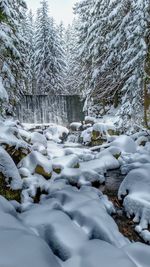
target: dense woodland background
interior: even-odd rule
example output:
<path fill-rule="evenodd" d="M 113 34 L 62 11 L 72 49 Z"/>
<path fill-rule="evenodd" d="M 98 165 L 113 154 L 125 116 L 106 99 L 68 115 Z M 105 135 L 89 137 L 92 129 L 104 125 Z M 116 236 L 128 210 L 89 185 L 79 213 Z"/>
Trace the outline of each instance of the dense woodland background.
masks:
<path fill-rule="evenodd" d="M 41 7 L 38 9 L 36 18 L 34 18 L 31 12 L 27 10 L 26 3 L 22 0 L 0 0 L 0 81 L 9 96 L 9 109 L 15 106 L 23 94 L 80 94 L 85 101 L 85 110 L 89 115 L 93 114 L 98 117 L 108 113 L 119 116 L 119 124 L 125 128 L 129 127 L 135 123 L 148 127 L 150 118 L 150 87 L 149 83 L 150 63 L 150 5 L 149 0 L 86 0 L 78 1 L 74 8 L 75 18 L 72 24 L 66 30 L 62 24 L 57 25 L 52 17 L 49 16 L 49 9 L 47 0 L 41 0 Z M 2 114 L 8 109 L 8 105 L 4 100 L 2 96 Z"/>

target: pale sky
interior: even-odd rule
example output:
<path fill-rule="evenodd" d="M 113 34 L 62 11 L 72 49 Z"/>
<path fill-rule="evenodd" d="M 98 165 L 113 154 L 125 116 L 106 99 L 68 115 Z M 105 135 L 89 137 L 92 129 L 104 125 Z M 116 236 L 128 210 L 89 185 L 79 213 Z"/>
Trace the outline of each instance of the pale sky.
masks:
<path fill-rule="evenodd" d="M 50 15 L 53 16 L 56 22 L 59 23 L 62 21 L 63 21 L 66 26 L 70 23 L 72 22 L 73 16 L 73 12 L 72 8 L 75 2 L 76 4 L 77 0 L 48 0 L 50 12 Z M 36 13 L 37 8 L 39 7 L 40 3 L 41 0 L 25 0 L 29 9 L 32 9 L 33 13 Z"/>

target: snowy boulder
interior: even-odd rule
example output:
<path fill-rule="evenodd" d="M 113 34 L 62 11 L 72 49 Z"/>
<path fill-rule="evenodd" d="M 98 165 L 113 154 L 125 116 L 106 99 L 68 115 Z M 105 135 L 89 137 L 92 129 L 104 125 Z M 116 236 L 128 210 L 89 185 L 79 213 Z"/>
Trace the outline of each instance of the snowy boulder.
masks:
<path fill-rule="evenodd" d="M 104 167 L 105 165 L 106 170 L 110 170 L 119 168 L 120 166 L 120 164 L 118 160 L 117 161 L 117 157 L 116 155 L 119 155 L 119 151 L 111 150 L 113 151 L 109 150 L 105 150 L 101 152 L 96 155 L 96 158 L 101 159 L 101 165 L 103 162 Z M 113 155 L 114 152 L 115 155 Z"/>
<path fill-rule="evenodd" d="M 72 154 L 73 155 L 69 155 L 57 158 L 54 158 L 52 161 L 53 170 L 57 173 L 60 173 L 62 169 L 63 170 L 65 167 L 70 168 L 79 168 L 79 159 L 76 155 Z"/>
<path fill-rule="evenodd" d="M 91 140 L 92 138 L 92 144 L 95 145 L 100 145 L 104 143 L 109 137 L 116 134 L 116 130 L 114 125 L 110 125 L 103 123 L 98 122 L 100 123 L 95 123 L 93 126 L 92 135 Z"/>
<path fill-rule="evenodd" d="M 19 130 L 16 124 L 16 122 L 7 120 L 3 121 L 0 121 L 0 129 L 1 127 L 0 136 L 0 143 L 4 145 L 8 145 L 10 147 L 15 147 L 17 149 L 21 148 L 25 148 L 26 149 L 30 147 L 29 144 L 28 144 L 22 139 L 20 133 L 19 135 Z"/>
<path fill-rule="evenodd" d="M 0 212 L 7 213 L 12 214 L 10 215 L 16 216 L 16 214 L 17 214 L 15 209 L 8 200 L 5 200 L 7 199 L 1 196 L 0 197 Z"/>
<path fill-rule="evenodd" d="M 43 145 L 46 149 L 47 145 L 47 140 L 45 136 L 37 132 L 33 132 L 32 134 L 31 132 L 31 143 L 34 144 L 36 143 L 37 145 L 37 143 Z"/>
<path fill-rule="evenodd" d="M 50 160 L 48 160 L 48 158 L 40 153 L 36 151 L 34 151 L 32 152 L 22 160 L 19 162 L 18 167 L 19 168 L 24 168 L 29 170 L 31 174 L 37 173 L 43 176 L 47 179 L 51 178 L 52 170 L 52 164 Z"/>
<path fill-rule="evenodd" d="M 139 242 L 134 242 L 136 243 L 132 243 L 124 247 L 123 250 L 128 256 L 136 265 L 136 266 L 143 267 L 148 267 L 150 262 L 150 248 L 149 246 Z"/>
<path fill-rule="evenodd" d="M 136 229 L 142 236 L 142 230 L 143 230 L 147 229 L 149 224 L 150 224 L 150 193 L 149 195 L 150 189 L 150 164 L 144 164 L 144 166 L 140 168 L 138 168 L 129 172 L 120 186 L 118 194 L 119 199 L 120 199 L 124 198 L 123 203 L 125 209 L 128 216 L 134 216 L 134 221 L 140 224 L 136 228 Z M 149 242 L 150 240 L 150 234 L 149 236 Z"/>
<path fill-rule="evenodd" d="M 81 161 L 87 161 L 91 160 L 95 158 L 95 154 L 90 150 L 85 148 L 84 149 L 79 147 L 70 147 L 63 149 L 65 150 L 65 154 L 67 155 L 74 154 L 78 156 Z"/>
<path fill-rule="evenodd" d="M 116 224 L 112 218 L 108 213 L 108 200 L 104 199 L 102 197 L 102 193 L 98 190 L 94 188 L 90 187 L 85 187 L 79 190 L 74 187 L 68 186 L 67 188 L 57 191 L 50 196 L 57 199 L 61 202 L 63 210 L 81 227 L 84 229 L 87 234 L 89 239 L 100 239 L 108 242 L 118 247 L 121 247 L 129 243 L 129 241 L 125 239 L 121 233 L 120 233 Z M 112 211 L 112 206 L 111 209 Z M 101 199 L 102 198 L 102 202 Z"/>
<path fill-rule="evenodd" d="M 30 227 L 35 228 L 38 233 L 51 247 L 54 253 L 58 256 L 63 260 L 67 260 L 69 258 L 82 246 L 84 246 L 84 244 L 88 239 L 87 235 L 85 234 L 83 230 L 74 223 L 69 216 L 62 211 L 58 210 L 53 210 L 49 208 L 49 205 L 46 205 L 42 204 L 39 209 L 38 207 L 37 207 L 25 212 L 20 216 L 23 221 L 27 225 Z"/>
<path fill-rule="evenodd" d="M 93 127 L 88 127 L 90 128 L 85 129 L 81 134 L 82 143 L 86 145 L 90 144 L 91 142 L 92 135 Z"/>
<path fill-rule="evenodd" d="M 61 173 L 60 177 L 65 178 L 69 183 L 69 184 L 78 186 L 79 187 L 83 186 L 84 185 L 98 185 L 102 184 L 105 180 L 105 177 L 92 170 L 83 170 L 79 168 L 64 168 Z"/>
<path fill-rule="evenodd" d="M 53 124 L 51 124 L 44 132 L 45 136 L 48 140 L 52 140 L 59 143 L 65 140 L 67 137 L 69 133 L 69 130 L 65 127 L 59 125 Z"/>
<path fill-rule="evenodd" d="M 29 143 L 31 139 L 31 133 L 30 132 L 25 130 L 20 127 L 18 129 L 19 134 L 23 140 Z"/>
<path fill-rule="evenodd" d="M 14 162 L 8 153 L 1 147 L 0 148 L 0 172 L 2 173 L 7 184 L 10 185 L 11 189 L 15 190 L 23 188 L 22 187 L 22 182 L 21 177 L 16 166 Z"/>
<path fill-rule="evenodd" d="M 97 133 L 100 133 L 98 134 L 102 136 L 107 135 L 114 135 L 116 131 L 116 130 L 115 126 L 110 124 L 98 122 L 99 123 L 95 123 L 93 126 L 93 131 Z"/>
<path fill-rule="evenodd" d="M 39 143 L 34 143 L 34 145 L 32 147 L 33 150 L 36 151 L 37 151 L 44 155 L 47 155 L 47 149 L 45 148 L 46 147 Z"/>
<path fill-rule="evenodd" d="M 85 124 L 94 125 L 92 124 L 96 123 L 96 118 L 89 116 L 85 116 L 85 120 L 84 118 Z"/>
<path fill-rule="evenodd" d="M 119 162 L 111 153 L 107 151 L 103 151 L 103 152 L 98 153 L 96 157 L 98 158 L 85 162 L 87 161 L 83 162 L 80 163 L 80 167 L 83 173 L 83 171 L 87 171 L 86 172 L 89 170 L 90 171 L 94 171 L 98 173 L 103 175 L 103 174 L 107 172 L 107 170 L 116 169 L 120 167 L 120 163 Z"/>
<path fill-rule="evenodd" d="M 139 146 L 145 146 L 145 145 L 149 140 L 148 141 L 148 137 L 145 136 L 141 136 L 137 138 L 139 139 L 136 140 L 136 144 Z"/>
<path fill-rule="evenodd" d="M 111 146 L 107 148 L 104 150 L 106 152 L 107 151 L 113 155 L 116 159 L 120 159 L 119 158 L 121 155 L 121 149 L 119 147 L 113 146 Z"/>
<path fill-rule="evenodd" d="M 63 266 L 66 267 L 95 267 L 99 266 L 106 267 L 132 267 L 141 266 L 139 265 L 135 265 L 134 261 L 133 261 L 129 258 L 125 252 L 117 248 L 106 242 L 98 240 L 91 240 L 86 242 L 85 246 L 80 249 L 77 254 L 75 254 L 72 258 L 65 262 Z M 146 267 L 144 266 L 140 265 L 142 266 L 140 267 Z"/>
<path fill-rule="evenodd" d="M 13 159 L 15 162 L 16 163 L 17 163 L 25 156 L 30 152 L 30 145 L 22 139 L 22 138 L 19 132 L 19 128 L 17 127 L 16 122 L 7 120 L 5 121 L 0 121 L 0 130 L 1 128 L 0 135 L 0 143 L 5 149 Z"/>
<path fill-rule="evenodd" d="M 82 130 L 82 123 L 80 122 L 72 122 L 69 127 L 71 130 L 72 131 L 77 131 Z"/>
<path fill-rule="evenodd" d="M 60 264 L 59 264 L 51 250 L 45 242 L 37 236 L 33 234 L 26 230 L 18 229 L 18 227 L 16 224 L 16 229 L 6 228 L 5 230 L 0 228 L 0 266 L 5 266 L 9 267 L 13 266 L 18 267 L 27 267 L 25 266 L 32 267 L 34 266 L 39 267 L 51 267 L 49 266 L 56 267 L 60 267 Z M 14 244 L 15 241 L 15 246 Z"/>
<path fill-rule="evenodd" d="M 114 140 L 114 141 L 110 143 L 110 148 L 111 146 L 115 147 L 120 148 L 121 151 L 124 152 L 131 153 L 135 153 L 137 149 L 137 147 L 135 143 L 132 138 L 128 137 L 130 136 L 123 135 L 118 137 Z"/>

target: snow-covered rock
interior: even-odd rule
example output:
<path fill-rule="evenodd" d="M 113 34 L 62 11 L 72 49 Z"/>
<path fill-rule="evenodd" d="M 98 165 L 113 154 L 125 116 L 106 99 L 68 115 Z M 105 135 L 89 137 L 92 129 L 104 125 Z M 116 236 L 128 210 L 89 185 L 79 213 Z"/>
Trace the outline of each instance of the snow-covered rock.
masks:
<path fill-rule="evenodd" d="M 85 245 L 76 255 L 67 261 L 63 264 L 63 267 L 97 267 L 98 265 L 104 267 L 121 267 L 119 266 L 126 267 L 135 267 L 140 265 L 134 265 L 134 261 L 130 260 L 128 256 L 124 252 L 117 248 L 103 241 L 97 240 L 89 240 Z"/>
<path fill-rule="evenodd" d="M 22 182 L 21 177 L 16 166 L 14 162 L 10 156 L 5 150 L 3 147 L 0 147 L 0 172 L 3 174 L 4 178 L 8 185 L 10 185 L 11 189 L 17 190 L 22 188 Z"/>
<path fill-rule="evenodd" d="M 98 122 L 94 124 L 93 127 L 93 131 L 98 132 L 101 136 L 110 135 L 114 134 L 116 130 L 115 126 L 112 124 L 113 125 L 100 122 Z"/>
<path fill-rule="evenodd" d="M 96 123 L 96 118 L 89 116 L 85 116 L 85 120 L 84 118 L 85 124 L 89 124 L 94 125 L 92 124 Z"/>
<path fill-rule="evenodd" d="M 114 141 L 110 143 L 110 146 L 115 146 L 113 147 L 121 148 L 119 149 L 123 152 L 131 153 L 135 153 L 137 149 L 137 147 L 135 143 L 132 138 L 128 137 L 130 136 L 123 135 L 118 137 L 114 140 Z"/>
<path fill-rule="evenodd" d="M 76 168 L 74 167 L 78 168 L 79 166 L 79 159 L 76 155 L 72 154 L 73 155 L 67 155 L 62 157 L 56 158 L 55 157 L 52 161 L 53 170 L 55 170 L 57 172 L 57 170 L 59 170 L 58 173 L 59 172 L 66 167 L 72 168 Z"/>
<path fill-rule="evenodd" d="M 34 144 L 36 143 L 37 145 L 37 143 L 43 145 L 46 149 L 47 145 L 47 140 L 45 136 L 37 132 L 33 132 L 32 134 L 31 132 L 31 143 Z"/>
<path fill-rule="evenodd" d="M 124 199 L 123 204 L 128 215 L 129 216 L 134 216 L 134 221 L 139 224 L 136 228 L 136 229 L 141 235 L 145 236 L 145 239 L 149 239 L 146 241 L 150 241 L 150 235 L 146 234 L 142 231 L 148 228 L 148 224 L 150 224 L 150 193 L 149 195 L 150 189 L 150 164 L 144 164 L 144 166 L 130 171 L 123 181 L 119 189 L 118 195 L 120 199 L 124 196 Z"/>
<path fill-rule="evenodd" d="M 67 137 L 69 133 L 69 130 L 65 127 L 59 125 L 53 124 L 51 124 L 44 132 L 45 135 L 48 140 L 52 140 L 59 143 Z"/>
<path fill-rule="evenodd" d="M 80 122 L 72 122 L 69 127 L 72 131 L 78 131 L 82 129 L 82 123 Z"/>
<path fill-rule="evenodd" d="M 93 128 L 94 127 L 90 127 L 86 129 L 87 130 L 82 131 L 81 136 L 82 139 L 84 144 L 86 145 L 90 143 L 91 141 L 92 134 Z"/>
<path fill-rule="evenodd" d="M 52 169 L 52 164 L 50 160 L 48 160 L 48 158 L 40 153 L 36 151 L 32 151 L 31 153 L 20 161 L 18 165 L 18 168 L 25 168 L 29 170 L 31 174 L 37 173 L 42 175 L 46 178 L 50 178 L 51 177 Z"/>

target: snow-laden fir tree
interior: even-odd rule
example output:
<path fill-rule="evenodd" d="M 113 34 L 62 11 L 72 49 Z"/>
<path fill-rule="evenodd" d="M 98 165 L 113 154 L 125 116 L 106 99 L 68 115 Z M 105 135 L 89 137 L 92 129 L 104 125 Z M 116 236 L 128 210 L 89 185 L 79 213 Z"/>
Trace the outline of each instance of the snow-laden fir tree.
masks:
<path fill-rule="evenodd" d="M 23 40 L 20 32 L 19 25 L 23 17 L 24 9 L 26 9 L 25 1 L 20 0 L 16 0 L 12 1 L 8 0 L 1 0 L 0 3 L 0 73 L 2 82 L 4 87 L 7 91 L 9 95 L 10 102 L 13 106 L 17 99 L 18 101 L 18 97 L 21 93 L 24 87 L 23 78 L 21 68 L 22 70 L 22 57 L 20 49 L 20 44 Z"/>
<path fill-rule="evenodd" d="M 31 10 L 27 13 L 25 13 L 24 18 L 21 20 L 20 29 L 21 34 L 24 41 L 20 44 L 20 48 L 23 62 L 24 62 L 22 72 L 24 76 L 25 89 L 24 93 L 29 94 L 34 94 L 35 88 L 35 73 L 34 54 L 34 28 L 33 15 Z"/>
<path fill-rule="evenodd" d="M 59 33 L 54 22 L 53 18 L 49 18 L 49 10 L 47 1 L 43 0 L 41 3 L 41 7 L 38 9 L 36 22 L 35 41 L 35 60 L 36 82 L 36 90 L 38 94 L 43 94 L 47 93 L 49 94 L 54 93 L 56 94 L 62 92 L 63 88 L 63 70 L 65 64 L 63 58 L 63 53 L 60 40 Z"/>
<path fill-rule="evenodd" d="M 133 122 L 137 121 L 141 123 L 143 116 L 143 98 L 145 75 L 144 70 L 148 52 L 148 43 L 146 40 L 148 29 L 148 21 L 150 4 L 148 0 L 139 1 L 141 0 L 119 0 L 108 1 L 96 0 L 92 1 L 84 0 L 77 4 L 76 10 L 80 23 L 78 30 L 80 50 L 79 52 L 80 58 L 80 71 L 84 73 L 83 86 L 82 85 L 83 93 L 90 101 L 94 98 L 100 107 L 103 101 L 104 105 L 104 111 L 107 111 L 113 103 L 116 108 L 118 105 L 118 114 L 124 125 L 127 126 L 127 123 L 133 126 Z M 109 108 L 105 109 L 105 105 Z"/>
<path fill-rule="evenodd" d="M 78 21 L 74 20 L 72 24 L 73 25 L 68 25 L 68 26 L 65 33 L 65 45 L 66 65 L 66 70 L 65 87 L 68 94 L 80 94 L 81 92 L 80 93 L 81 76 L 82 76 L 80 70 L 80 63 L 78 59 L 78 50 L 79 52 L 78 45 L 78 37 L 76 29 Z"/>
<path fill-rule="evenodd" d="M 77 2 L 74 9 L 78 20 L 78 23 L 76 29 L 78 32 L 78 37 L 77 41 L 78 51 L 77 56 L 78 64 L 80 64 L 80 72 L 81 82 L 79 85 L 80 91 L 84 92 L 82 93 L 85 98 L 89 93 L 89 82 L 91 79 L 91 56 L 89 52 L 89 48 L 87 44 L 88 32 L 92 22 L 91 19 L 90 13 L 93 5 L 93 1 L 91 0 L 84 0 L 79 2 Z"/>

